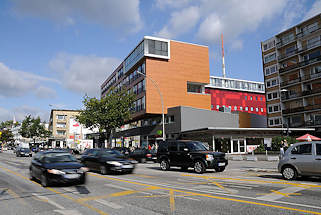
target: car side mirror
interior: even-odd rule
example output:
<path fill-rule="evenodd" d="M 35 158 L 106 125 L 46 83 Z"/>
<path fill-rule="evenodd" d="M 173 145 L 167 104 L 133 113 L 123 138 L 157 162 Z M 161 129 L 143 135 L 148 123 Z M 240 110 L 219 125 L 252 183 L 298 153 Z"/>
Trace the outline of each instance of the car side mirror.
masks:
<path fill-rule="evenodd" d="M 187 148 L 182 149 L 187 152 L 190 150 Z"/>

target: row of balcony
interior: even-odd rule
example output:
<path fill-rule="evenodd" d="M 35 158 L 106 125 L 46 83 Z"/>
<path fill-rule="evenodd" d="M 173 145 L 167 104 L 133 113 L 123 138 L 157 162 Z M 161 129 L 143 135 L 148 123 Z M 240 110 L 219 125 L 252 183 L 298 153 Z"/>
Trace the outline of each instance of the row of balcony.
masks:
<path fill-rule="evenodd" d="M 321 28 L 321 27 L 316 28 L 314 27 L 311 29 L 307 29 L 306 31 L 302 31 L 298 33 L 292 38 L 290 39 L 292 40 L 289 40 L 285 42 L 284 43 L 281 39 L 280 41 L 276 43 L 276 47 L 279 48 L 288 44 L 298 39 L 302 39 L 302 38 L 311 34 L 315 32 L 320 30 Z"/>
<path fill-rule="evenodd" d="M 286 114 L 295 113 L 301 112 L 314 110 L 321 109 L 321 105 L 319 104 L 315 104 L 317 105 L 310 105 L 293 108 L 282 110 L 282 114 Z"/>
<path fill-rule="evenodd" d="M 298 63 L 282 68 L 279 69 L 279 72 L 280 74 L 293 69 L 301 67 L 314 63 L 318 61 L 321 61 L 321 56 L 319 56 L 314 58 L 313 58 L 309 60 L 302 61 Z"/>
<path fill-rule="evenodd" d="M 306 120 L 308 121 L 303 121 L 292 123 L 286 123 L 282 126 L 286 128 L 288 127 L 289 128 L 307 127 L 321 126 L 321 120 Z"/>
<path fill-rule="evenodd" d="M 299 98 L 299 97 L 312 95 L 317 93 L 321 93 L 321 88 L 317 88 L 312 90 L 307 90 L 300 92 L 298 92 L 294 94 L 290 94 L 286 93 L 287 94 L 282 94 L 281 98 L 283 101 L 295 98 Z"/>
<path fill-rule="evenodd" d="M 302 48 L 297 48 L 292 51 L 289 53 L 279 55 L 278 58 L 279 61 L 293 56 L 307 50 L 317 47 L 321 45 L 321 41 L 319 40 L 311 44 L 300 47 Z"/>
<path fill-rule="evenodd" d="M 301 76 L 295 79 L 284 81 L 280 83 L 281 88 L 282 87 L 293 84 L 298 83 L 302 81 L 310 80 L 312 79 L 321 78 L 321 73 L 315 73 L 317 74 L 306 75 L 301 77 Z"/>

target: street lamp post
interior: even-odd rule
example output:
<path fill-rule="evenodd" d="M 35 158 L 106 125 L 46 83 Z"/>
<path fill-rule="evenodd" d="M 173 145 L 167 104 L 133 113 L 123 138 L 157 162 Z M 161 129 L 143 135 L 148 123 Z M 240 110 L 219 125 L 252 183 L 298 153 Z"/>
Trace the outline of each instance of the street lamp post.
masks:
<path fill-rule="evenodd" d="M 163 140 L 164 142 L 166 138 L 165 131 L 165 123 L 164 110 L 164 106 L 163 97 L 161 92 L 156 82 L 151 78 L 145 74 L 139 71 L 136 72 L 141 75 L 142 75 L 148 79 L 153 83 L 157 90 L 160 96 L 162 108 L 162 128 Z"/>
<path fill-rule="evenodd" d="M 286 93 L 289 91 L 286 89 L 281 89 L 280 92 L 281 92 L 280 101 L 281 115 L 282 123 L 281 121 L 282 125 L 282 128 L 284 128 L 283 123 L 283 115 L 282 100 L 282 93 Z M 289 129 L 289 120 L 287 117 L 287 135 L 288 137 Z"/>

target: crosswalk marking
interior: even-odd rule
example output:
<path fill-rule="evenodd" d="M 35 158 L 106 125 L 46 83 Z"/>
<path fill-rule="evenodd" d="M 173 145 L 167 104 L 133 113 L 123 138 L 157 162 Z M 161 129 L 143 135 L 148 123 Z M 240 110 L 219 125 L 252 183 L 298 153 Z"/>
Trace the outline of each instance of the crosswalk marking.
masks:
<path fill-rule="evenodd" d="M 123 208 L 122 206 L 112 202 L 101 199 L 99 199 L 95 200 L 95 201 L 104 205 L 110 207 L 114 209 L 119 209 Z"/>
<path fill-rule="evenodd" d="M 264 200 L 274 201 L 281 198 L 285 197 L 289 197 L 289 195 L 294 194 L 299 191 L 306 189 L 302 187 L 288 187 L 283 189 L 282 189 L 268 194 L 257 198 L 257 199 Z"/>

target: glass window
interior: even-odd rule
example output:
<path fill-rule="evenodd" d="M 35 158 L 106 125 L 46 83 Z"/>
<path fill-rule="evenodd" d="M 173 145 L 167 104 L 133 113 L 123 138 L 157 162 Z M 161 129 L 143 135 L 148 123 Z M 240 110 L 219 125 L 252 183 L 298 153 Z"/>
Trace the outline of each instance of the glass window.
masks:
<path fill-rule="evenodd" d="M 261 112 L 265 111 L 263 110 L 265 109 L 261 108 Z"/>
<path fill-rule="evenodd" d="M 248 111 L 248 107 L 245 107 L 245 111 Z"/>
<path fill-rule="evenodd" d="M 184 148 L 187 148 L 186 144 L 182 142 L 181 141 L 178 145 L 179 150 L 178 148 L 179 151 L 184 151 Z"/>
<path fill-rule="evenodd" d="M 196 93 L 202 93 L 202 85 L 187 83 L 187 92 Z"/>
<path fill-rule="evenodd" d="M 221 107 L 218 105 L 216 105 L 216 109 L 219 109 Z"/>
<path fill-rule="evenodd" d="M 234 106 L 234 110 L 237 110 L 237 106 Z"/>
<path fill-rule="evenodd" d="M 169 151 L 177 151 L 177 144 L 175 143 L 170 143 L 169 146 Z"/>
<path fill-rule="evenodd" d="M 309 155 L 313 154 L 312 153 L 312 145 L 310 142 L 309 144 L 305 144 L 299 145 L 293 148 L 291 152 L 291 154 Z"/>
<path fill-rule="evenodd" d="M 256 108 L 256 112 L 259 112 L 259 108 Z"/>
<path fill-rule="evenodd" d="M 243 108 L 244 107 L 240 106 L 240 110 L 243 110 Z"/>
<path fill-rule="evenodd" d="M 253 111 L 253 107 L 251 107 L 250 110 Z"/>
<path fill-rule="evenodd" d="M 321 155 L 321 144 L 318 144 L 317 142 L 316 147 L 316 155 Z"/>

